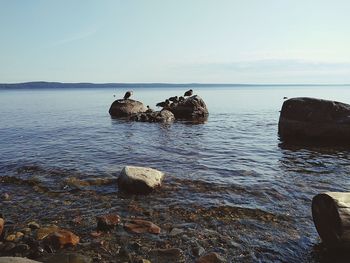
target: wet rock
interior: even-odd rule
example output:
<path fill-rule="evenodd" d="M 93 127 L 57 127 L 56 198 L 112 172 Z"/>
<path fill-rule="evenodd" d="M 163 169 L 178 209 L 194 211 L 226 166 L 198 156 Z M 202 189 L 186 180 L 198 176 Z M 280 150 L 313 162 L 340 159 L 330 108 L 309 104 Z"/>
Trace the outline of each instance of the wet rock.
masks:
<path fill-rule="evenodd" d="M 4 193 L 2 196 L 2 199 L 6 201 L 9 200 L 10 200 L 10 195 L 8 193 Z"/>
<path fill-rule="evenodd" d="M 207 254 L 199 258 L 196 262 L 197 263 L 222 263 L 227 261 L 220 255 L 217 253 L 213 252 L 208 254 Z"/>
<path fill-rule="evenodd" d="M 7 242 L 3 244 L 2 250 L 5 251 L 10 251 L 16 247 L 16 244 L 12 242 Z"/>
<path fill-rule="evenodd" d="M 92 261 L 93 260 L 89 257 L 76 253 L 59 253 L 44 260 L 43 262 L 46 263 L 91 263 Z"/>
<path fill-rule="evenodd" d="M 99 216 L 96 217 L 97 221 L 97 230 L 100 231 L 108 231 L 116 227 L 121 221 L 121 219 L 119 215 L 115 214 L 108 214 Z"/>
<path fill-rule="evenodd" d="M 60 229 L 49 235 L 45 240 L 48 244 L 50 244 L 55 248 L 62 248 L 68 246 L 74 246 L 78 244 L 80 239 L 78 236 L 68 230 Z"/>
<path fill-rule="evenodd" d="M 350 105 L 339 102 L 312 98 L 292 98 L 284 102 L 281 110 L 278 127 L 279 136 L 284 141 L 307 140 L 318 140 L 325 143 L 339 141 L 345 141 L 350 142 Z"/>
<path fill-rule="evenodd" d="M 170 110 L 174 115 L 176 119 L 192 119 L 190 120 L 197 119 L 205 119 L 208 117 L 209 113 L 206 105 L 202 98 L 197 95 L 195 95 L 185 99 L 184 101 L 173 104 L 171 106 L 168 110 Z"/>
<path fill-rule="evenodd" d="M 164 122 L 162 123 L 168 122 L 172 122 L 175 120 L 175 116 L 174 115 L 171 111 L 167 110 L 163 110 L 161 111 L 147 112 L 141 113 L 137 113 L 130 116 L 130 120 L 136 121 L 147 122 Z"/>
<path fill-rule="evenodd" d="M 183 233 L 184 231 L 184 230 L 177 228 L 173 228 L 169 234 L 171 236 L 175 236 Z"/>
<path fill-rule="evenodd" d="M 32 260 L 26 258 L 16 257 L 0 257 L 0 263 L 40 263 L 40 262 Z"/>
<path fill-rule="evenodd" d="M 125 166 L 121 172 L 118 181 L 118 185 L 121 190 L 131 193 L 140 194 L 146 194 L 152 192 L 156 188 L 161 186 L 161 183 L 164 177 L 164 173 L 160 171 L 151 168 L 145 167 Z"/>
<path fill-rule="evenodd" d="M 52 226 L 43 227 L 39 229 L 38 228 L 37 235 L 37 239 L 40 240 L 44 239 L 45 238 L 59 229 L 56 225 L 52 225 Z"/>
<path fill-rule="evenodd" d="M 27 225 L 29 228 L 34 229 L 39 229 L 40 227 L 40 226 L 37 222 L 31 221 L 33 222 L 29 222 Z"/>
<path fill-rule="evenodd" d="M 29 245 L 25 244 L 19 244 L 15 246 L 12 250 L 13 252 L 22 254 L 22 255 L 26 253 L 26 252 L 30 250 L 30 249 Z"/>
<path fill-rule="evenodd" d="M 11 242 L 15 241 L 16 237 L 16 235 L 15 234 L 12 234 L 8 235 L 5 239 L 6 241 L 10 241 Z"/>
<path fill-rule="evenodd" d="M 0 237 L 2 235 L 4 227 L 4 224 L 5 222 L 3 218 L 0 218 Z"/>
<path fill-rule="evenodd" d="M 182 250 L 177 248 L 172 248 L 168 249 L 157 249 L 150 251 L 150 255 L 152 262 L 162 263 L 166 263 L 170 262 L 175 263 L 185 262 L 185 258 L 184 254 Z"/>
<path fill-rule="evenodd" d="M 197 257 L 197 256 L 201 256 L 205 251 L 205 250 L 202 246 L 198 245 L 197 245 L 193 247 L 192 250 L 193 255 Z"/>
<path fill-rule="evenodd" d="M 133 114 L 138 113 L 144 112 L 147 110 L 146 109 L 142 102 L 137 101 L 130 99 L 120 99 L 115 101 L 114 101 L 110 107 L 109 112 L 109 114 L 113 117 L 127 117 Z"/>
<path fill-rule="evenodd" d="M 126 230 L 131 232 L 141 234 L 143 233 L 160 234 L 161 229 L 160 228 L 160 227 L 149 221 L 144 220 L 140 219 L 133 219 L 126 223 L 125 224 L 124 226 Z"/>

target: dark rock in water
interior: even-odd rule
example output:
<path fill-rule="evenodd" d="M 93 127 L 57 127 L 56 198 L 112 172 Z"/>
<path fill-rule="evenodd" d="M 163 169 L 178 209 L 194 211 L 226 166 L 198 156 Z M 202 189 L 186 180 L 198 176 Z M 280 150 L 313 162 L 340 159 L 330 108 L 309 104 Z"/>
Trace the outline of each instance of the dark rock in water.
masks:
<path fill-rule="evenodd" d="M 167 122 L 171 122 L 175 120 L 174 114 L 171 112 L 167 110 L 162 110 L 160 111 L 150 111 L 139 113 L 132 114 L 129 119 L 134 121 L 149 122 L 163 122 L 163 123 Z"/>
<path fill-rule="evenodd" d="M 339 102 L 310 98 L 293 98 L 285 101 L 283 104 L 279 120 L 278 130 L 280 138 L 284 141 L 307 140 L 314 140 L 326 143 L 330 142 L 343 141 L 350 142 L 350 105 Z"/>
<path fill-rule="evenodd" d="M 114 101 L 110 107 L 109 112 L 109 114 L 113 117 L 127 117 L 133 114 L 138 113 L 144 112 L 148 109 L 142 104 L 144 103 L 130 99 L 119 99 Z"/>
<path fill-rule="evenodd" d="M 202 98 L 201 98 L 197 95 L 195 95 L 190 97 L 176 103 L 171 104 L 171 105 L 168 110 L 170 110 L 174 115 L 176 119 L 196 119 L 207 118 L 209 114 L 208 110 L 205 103 Z"/>
<path fill-rule="evenodd" d="M 119 215 L 115 214 L 108 214 L 99 216 L 96 217 L 97 221 L 97 230 L 100 231 L 108 231 L 116 227 L 121 221 L 121 219 Z"/>
<path fill-rule="evenodd" d="M 152 192 L 156 188 L 160 187 L 162 181 L 164 177 L 164 173 L 160 171 L 147 167 L 125 166 L 122 170 L 118 179 L 118 185 L 121 190 L 132 193 L 137 194 L 146 194 Z"/>
<path fill-rule="evenodd" d="M 213 252 L 208 254 L 207 254 L 199 258 L 196 262 L 197 263 L 222 263 L 227 261 L 218 254 L 218 253 Z"/>
<path fill-rule="evenodd" d="M 150 254 L 152 262 L 165 263 L 172 262 L 176 263 L 185 262 L 185 259 L 184 254 L 182 250 L 177 248 L 171 248 L 167 249 L 155 249 L 151 251 L 150 250 Z"/>
<path fill-rule="evenodd" d="M 76 253 L 60 253 L 43 260 L 44 263 L 91 263 L 92 261 L 92 259 L 86 256 Z"/>

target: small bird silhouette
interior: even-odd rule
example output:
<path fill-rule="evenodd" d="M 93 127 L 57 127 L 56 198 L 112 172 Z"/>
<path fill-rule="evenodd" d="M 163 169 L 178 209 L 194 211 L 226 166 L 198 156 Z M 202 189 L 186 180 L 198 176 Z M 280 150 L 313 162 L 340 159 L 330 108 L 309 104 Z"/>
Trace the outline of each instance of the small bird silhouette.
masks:
<path fill-rule="evenodd" d="M 189 90 L 184 93 L 184 97 L 192 96 L 193 92 L 193 90 L 191 89 Z"/>
<path fill-rule="evenodd" d="M 178 96 L 173 96 L 175 97 L 171 97 L 170 96 L 169 101 L 173 102 L 177 102 L 178 100 Z"/>
<path fill-rule="evenodd" d="M 124 100 L 129 99 L 133 93 L 133 91 L 127 91 L 124 96 Z"/>
<path fill-rule="evenodd" d="M 156 106 L 159 107 L 164 107 L 162 108 L 169 106 L 170 105 L 170 101 L 167 99 L 163 102 L 157 103 Z"/>

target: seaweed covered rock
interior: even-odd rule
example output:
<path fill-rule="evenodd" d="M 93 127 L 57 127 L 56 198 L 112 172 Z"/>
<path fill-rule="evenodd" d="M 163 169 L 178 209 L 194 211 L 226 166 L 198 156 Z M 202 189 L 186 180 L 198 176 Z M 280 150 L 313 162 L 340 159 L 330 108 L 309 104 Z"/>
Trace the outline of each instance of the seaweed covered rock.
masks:
<path fill-rule="evenodd" d="M 146 194 L 151 192 L 158 187 L 160 187 L 162 181 L 164 177 L 164 173 L 155 169 L 147 167 L 125 166 L 122 170 L 118 179 L 118 185 L 120 189 L 126 192 L 137 194 Z"/>
<path fill-rule="evenodd" d="M 166 109 L 172 112 L 174 115 L 176 119 L 198 119 L 207 118 L 209 114 L 207 107 L 205 103 L 202 98 L 197 95 L 195 95 L 178 102 L 172 104 L 168 107 Z"/>
<path fill-rule="evenodd" d="M 109 112 L 109 114 L 113 117 L 127 117 L 132 115 L 133 114 L 144 112 L 146 111 L 146 109 L 143 103 L 141 102 L 130 99 L 119 99 L 114 101 L 110 107 Z"/>
<path fill-rule="evenodd" d="M 175 120 L 174 114 L 171 111 L 167 110 L 162 110 L 160 111 L 147 111 L 145 112 L 132 114 L 130 117 L 130 120 L 136 121 L 147 122 L 171 122 Z"/>
<path fill-rule="evenodd" d="M 350 142 L 350 105 L 344 103 L 333 101 L 311 98 L 293 98 L 285 101 L 283 104 L 279 119 L 278 130 L 280 138 L 284 141 L 309 140 L 321 141 L 326 143 L 338 141 L 345 141 Z"/>

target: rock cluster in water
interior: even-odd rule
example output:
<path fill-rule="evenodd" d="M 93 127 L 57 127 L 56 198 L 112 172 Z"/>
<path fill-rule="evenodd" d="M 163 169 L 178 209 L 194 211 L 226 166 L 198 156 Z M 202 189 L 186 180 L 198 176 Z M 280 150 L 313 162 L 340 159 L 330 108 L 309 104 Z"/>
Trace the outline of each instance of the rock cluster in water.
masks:
<path fill-rule="evenodd" d="M 179 97 L 175 96 L 168 99 L 163 102 L 157 104 L 157 107 L 162 107 L 162 110 L 158 111 L 155 111 L 148 107 L 146 108 L 142 102 L 136 101 L 128 98 L 130 97 L 128 95 L 126 99 L 119 99 L 113 102 L 109 110 L 109 114 L 113 117 L 119 118 L 120 117 L 127 117 L 129 120 L 145 122 L 171 122 L 176 119 L 195 120 L 204 120 L 208 117 L 209 113 L 205 103 L 202 98 L 197 95 L 192 95 L 192 91 L 185 93 L 189 96 L 187 98 L 183 97 Z"/>
<path fill-rule="evenodd" d="M 311 98 L 293 98 L 285 101 L 283 104 L 279 119 L 278 130 L 280 138 L 285 142 L 299 140 L 318 141 L 326 143 L 338 141 L 345 141 L 350 142 L 350 105 L 344 103 L 333 101 Z"/>

